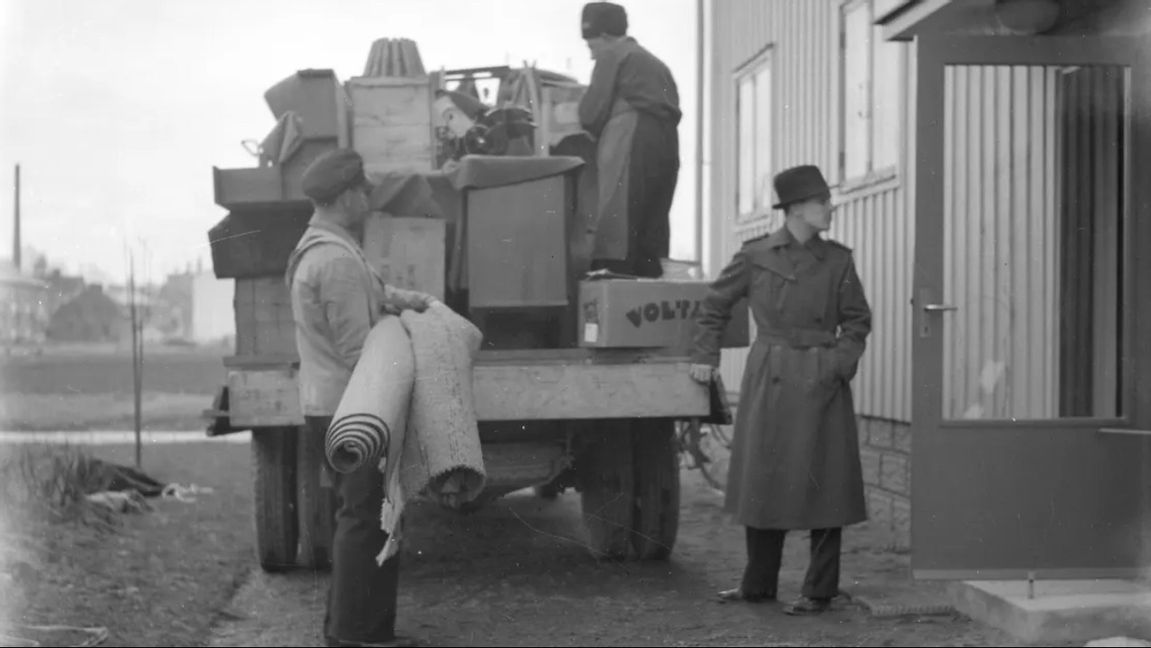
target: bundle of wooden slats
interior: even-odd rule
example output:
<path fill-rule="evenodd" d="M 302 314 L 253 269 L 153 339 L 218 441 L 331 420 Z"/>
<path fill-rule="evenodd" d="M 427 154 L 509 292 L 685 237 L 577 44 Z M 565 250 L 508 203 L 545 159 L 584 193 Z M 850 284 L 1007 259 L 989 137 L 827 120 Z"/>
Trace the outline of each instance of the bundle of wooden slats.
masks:
<path fill-rule="evenodd" d="M 372 45 L 363 76 L 368 77 L 404 77 L 417 78 L 426 76 L 426 72 L 420 56 L 417 44 L 411 39 L 393 39 L 383 38 L 375 41 Z"/>

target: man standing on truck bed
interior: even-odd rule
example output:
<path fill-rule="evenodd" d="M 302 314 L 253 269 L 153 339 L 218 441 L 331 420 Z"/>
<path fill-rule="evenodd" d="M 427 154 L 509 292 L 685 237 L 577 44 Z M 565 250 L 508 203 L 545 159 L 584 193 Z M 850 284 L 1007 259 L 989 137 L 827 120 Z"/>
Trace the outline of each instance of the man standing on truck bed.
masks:
<path fill-rule="evenodd" d="M 599 198 L 592 253 L 592 270 L 603 269 L 623 274 L 653 278 L 663 276 L 662 261 L 669 257 L 670 230 L 669 216 L 677 182 L 680 163 L 677 127 L 682 116 L 676 84 L 667 65 L 627 35 L 628 23 L 625 8 L 610 2 L 592 2 L 583 7 L 582 32 L 595 62 L 591 83 L 579 105 L 580 124 L 598 141 L 596 161 Z"/>
<path fill-rule="evenodd" d="M 300 361 L 299 384 L 307 434 L 325 435 L 361 352 L 365 337 L 383 312 L 397 313 L 404 309 L 424 310 L 434 297 L 387 286 L 366 259 L 361 246 L 364 226 L 370 213 L 369 196 L 372 188 L 364 174 L 362 157 L 352 150 L 338 149 L 319 156 L 302 174 L 302 191 L 314 203 L 314 215 L 291 256 L 287 272 Z M 332 473 L 339 503 L 332 546 L 332 575 L 323 630 L 327 646 L 386 645 L 415 645 L 395 637 L 399 558 L 398 554 L 378 566 L 375 560 L 389 538 L 380 528 L 381 507 L 384 493 L 383 476 L 376 465 L 370 463 L 348 475 Z"/>

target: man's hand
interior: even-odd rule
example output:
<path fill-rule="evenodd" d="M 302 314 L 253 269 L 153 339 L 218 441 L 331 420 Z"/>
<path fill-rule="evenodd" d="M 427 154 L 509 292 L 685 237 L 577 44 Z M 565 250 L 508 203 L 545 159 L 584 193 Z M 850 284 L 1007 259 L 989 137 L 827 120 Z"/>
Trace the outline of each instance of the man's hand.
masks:
<path fill-rule="evenodd" d="M 691 377 L 698 382 L 704 384 L 708 384 L 712 381 L 715 372 L 715 368 L 707 364 L 691 364 L 689 370 Z"/>
<path fill-rule="evenodd" d="M 385 312 L 395 315 L 399 314 L 405 310 L 413 310 L 419 312 L 425 311 L 431 304 L 437 300 L 434 296 L 422 292 L 399 289 L 392 289 L 384 305 Z"/>

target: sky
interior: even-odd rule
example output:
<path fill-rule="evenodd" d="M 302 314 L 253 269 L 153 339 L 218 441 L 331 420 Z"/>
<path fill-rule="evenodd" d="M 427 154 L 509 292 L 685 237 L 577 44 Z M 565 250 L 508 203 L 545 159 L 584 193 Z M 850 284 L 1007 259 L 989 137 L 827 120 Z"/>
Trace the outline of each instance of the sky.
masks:
<path fill-rule="evenodd" d="M 207 231 L 227 213 L 213 202 L 211 167 L 253 167 L 256 161 L 241 146 L 242 140 L 262 140 L 276 123 L 262 96 L 268 88 L 301 68 L 332 68 L 342 81 L 362 73 L 372 42 L 379 38 L 409 38 L 416 41 L 427 69 L 517 64 L 527 60 L 587 83 L 593 66 L 580 35 L 581 0 L 196 0 L 3 0 L 0 5 L 0 191 L 0 260 L 11 257 L 14 164 L 22 165 L 22 243 L 46 254 L 52 265 L 120 282 L 127 272 L 127 247 L 135 248 L 141 272 L 157 280 L 198 261 L 211 268 Z M 670 66 L 679 86 L 684 116 L 680 129 L 682 171 L 672 212 L 672 257 L 686 260 L 694 255 L 695 75 L 695 0 L 624 0 L 633 36 Z"/>

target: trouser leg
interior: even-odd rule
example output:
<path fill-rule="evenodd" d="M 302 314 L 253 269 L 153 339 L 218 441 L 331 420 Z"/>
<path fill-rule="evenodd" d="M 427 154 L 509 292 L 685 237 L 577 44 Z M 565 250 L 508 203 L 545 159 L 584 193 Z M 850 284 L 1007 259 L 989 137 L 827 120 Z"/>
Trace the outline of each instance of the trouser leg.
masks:
<path fill-rule="evenodd" d="M 628 250 L 626 264 L 632 275 L 648 278 L 657 278 L 663 275 L 661 260 L 669 256 L 670 236 L 670 213 L 677 184 L 679 167 L 678 139 L 675 125 L 642 113 L 638 119 L 630 150 L 627 192 L 627 214 Z"/>
<path fill-rule="evenodd" d="M 747 526 L 745 531 L 748 559 L 743 578 L 741 588 L 745 595 L 765 597 L 775 597 L 778 589 L 778 582 L 786 531 L 773 529 L 760 529 Z"/>
<path fill-rule="evenodd" d="M 805 597 L 813 599 L 830 599 L 838 595 L 839 589 L 842 528 L 831 528 L 829 529 L 815 529 L 811 531 L 811 557 L 802 592 Z"/>
<path fill-rule="evenodd" d="M 394 639 L 397 604 L 400 555 L 395 555 L 379 566 L 375 560 L 389 538 L 380 528 L 380 518 L 383 495 L 383 475 L 374 464 L 367 464 L 351 474 L 336 474 L 335 481 L 339 501 L 333 550 L 332 576 L 324 624 L 324 634 L 327 639 L 356 642 L 386 642 Z"/>

